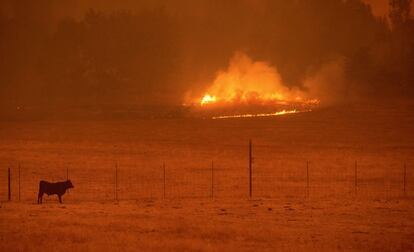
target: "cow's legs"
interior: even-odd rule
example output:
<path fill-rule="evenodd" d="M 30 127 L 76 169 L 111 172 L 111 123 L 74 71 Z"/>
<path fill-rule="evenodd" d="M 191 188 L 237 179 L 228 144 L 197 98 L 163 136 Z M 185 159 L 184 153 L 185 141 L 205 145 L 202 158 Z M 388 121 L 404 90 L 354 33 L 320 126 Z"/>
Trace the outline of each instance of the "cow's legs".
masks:
<path fill-rule="evenodd" d="M 59 195 L 58 194 L 59 202 L 60 203 L 62 203 L 61 197 L 63 196 Z"/>
<path fill-rule="evenodd" d="M 42 203 L 42 199 L 43 193 L 39 191 L 38 198 L 38 204 L 41 204 Z"/>

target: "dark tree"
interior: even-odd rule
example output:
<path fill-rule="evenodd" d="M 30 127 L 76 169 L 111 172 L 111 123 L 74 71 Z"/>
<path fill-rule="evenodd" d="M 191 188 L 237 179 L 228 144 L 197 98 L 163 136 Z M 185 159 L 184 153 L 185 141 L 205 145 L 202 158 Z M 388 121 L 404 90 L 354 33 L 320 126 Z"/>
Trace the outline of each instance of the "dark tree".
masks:
<path fill-rule="evenodd" d="M 412 94 L 414 91 L 414 87 L 412 84 L 414 80 L 414 75 L 412 71 L 414 60 L 414 38 L 413 34 L 414 30 L 414 21 L 411 15 L 411 6 L 412 0 L 390 0 L 389 2 L 390 8 L 389 15 L 392 27 L 392 52 L 390 68 L 395 68 L 397 73 L 396 77 L 400 80 L 398 85 L 399 85 L 404 94 Z"/>
<path fill-rule="evenodd" d="M 409 23 L 411 16 L 410 17 L 411 8 L 411 4 L 412 0 L 389 0 L 390 10 L 389 14 L 390 20 L 394 29 L 400 29 L 404 27 Z"/>

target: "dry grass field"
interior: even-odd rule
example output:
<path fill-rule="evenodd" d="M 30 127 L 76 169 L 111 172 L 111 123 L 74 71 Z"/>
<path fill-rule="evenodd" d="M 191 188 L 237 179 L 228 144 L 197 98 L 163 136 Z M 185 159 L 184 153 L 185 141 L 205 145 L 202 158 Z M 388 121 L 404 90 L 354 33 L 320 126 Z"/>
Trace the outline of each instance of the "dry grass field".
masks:
<path fill-rule="evenodd" d="M 49 203 L 41 205 L 15 203 L 3 204 L 1 210 L 1 251 L 413 251 L 414 220 L 412 200 L 372 200 L 360 201 L 326 200 L 308 201 L 286 200 L 192 200 L 152 200 L 122 201 L 117 204 L 108 202 L 102 203 L 95 202 L 79 203 L 69 202 L 62 205 Z"/>
<path fill-rule="evenodd" d="M 305 251 L 414 251 L 414 166 L 414 115 L 411 103 L 390 107 L 354 107 L 322 109 L 307 113 L 268 118 L 215 120 L 190 118 L 165 119 L 93 120 L 55 120 L 0 122 L 0 251 L 99 251 L 103 250 L 116 251 L 187 251 Z M 42 206 L 36 204 L 39 179 L 54 181 L 64 180 L 68 175 L 76 187 L 63 196 L 63 205 L 58 204 L 56 196 L 46 197 Z M 253 140 L 253 198 L 248 197 L 248 140 Z M 7 170 L 10 166 L 12 175 L 12 202 L 7 202 Z M 403 186 L 404 162 L 406 166 L 406 194 Z M 309 165 L 309 192 L 307 186 L 306 165 L 307 161 Z M 355 161 L 357 161 L 357 188 L 355 188 Z M 213 193 L 212 199 L 212 161 L 214 162 Z M 165 199 L 163 162 L 165 164 Z M 20 169 L 20 202 L 19 197 L 19 165 Z"/>

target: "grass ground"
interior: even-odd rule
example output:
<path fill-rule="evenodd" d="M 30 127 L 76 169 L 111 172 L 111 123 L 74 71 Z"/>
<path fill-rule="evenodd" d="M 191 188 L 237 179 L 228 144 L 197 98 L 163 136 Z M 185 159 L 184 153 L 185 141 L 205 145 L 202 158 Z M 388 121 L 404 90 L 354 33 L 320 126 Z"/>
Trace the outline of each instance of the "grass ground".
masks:
<path fill-rule="evenodd" d="M 275 118 L 231 120 L 190 119 L 106 120 L 57 120 L 0 122 L 0 251 L 75 251 L 121 250 L 212 251 L 276 251 L 412 251 L 414 242 L 414 216 L 413 212 L 414 176 L 412 169 L 414 162 L 414 115 L 412 105 L 388 108 L 353 107 L 319 110 L 314 112 Z M 64 205 L 59 205 L 54 197 L 46 198 L 43 205 L 35 204 L 39 179 L 55 181 L 66 179 L 66 170 L 76 187 L 63 197 Z M 251 137 L 254 145 L 254 193 L 252 201 L 247 199 L 247 142 Z M 7 202 L 7 166 L 12 169 L 12 202 Z M 306 198 L 306 161 L 310 164 L 310 197 Z M 166 192 L 167 199 L 163 199 L 163 162 L 167 163 Z M 115 203 L 115 167 L 118 163 L 118 185 L 119 203 Z M 358 178 L 357 197 L 354 191 L 354 164 L 358 160 Z M 211 161 L 214 161 L 214 199 L 211 199 Z M 18 167 L 20 163 L 21 169 L 21 202 L 18 201 Z M 406 162 L 406 194 L 403 193 L 403 166 Z"/>
<path fill-rule="evenodd" d="M 3 203 L 0 212 L 0 251 L 7 251 L 409 251 L 413 251 L 414 221 L 412 199 L 347 201 L 335 200 L 300 201 L 272 200 L 143 200 L 114 203 L 105 202 L 71 203 L 60 205 L 53 202 L 42 205 L 14 203 Z"/>

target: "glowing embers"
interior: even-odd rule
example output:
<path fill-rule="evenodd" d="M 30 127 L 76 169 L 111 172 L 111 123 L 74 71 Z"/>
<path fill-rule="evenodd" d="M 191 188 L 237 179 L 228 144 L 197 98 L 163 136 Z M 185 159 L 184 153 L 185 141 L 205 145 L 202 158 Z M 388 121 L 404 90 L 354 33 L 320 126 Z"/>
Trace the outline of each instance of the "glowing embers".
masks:
<path fill-rule="evenodd" d="M 207 104 L 216 102 L 216 97 L 214 96 L 212 96 L 208 94 L 206 94 L 206 96 L 205 94 L 201 100 L 200 105 L 207 105 Z"/>
<path fill-rule="evenodd" d="M 242 105 L 251 104 L 258 105 L 258 104 L 262 105 L 271 104 L 271 105 L 278 104 L 285 104 L 288 102 L 283 100 L 283 96 L 279 94 L 269 94 L 265 95 L 257 92 L 246 92 L 241 90 L 237 90 L 232 92 L 228 92 L 224 94 L 216 95 L 205 94 L 200 100 L 200 105 L 203 106 L 209 105 L 220 106 L 227 106 Z"/>
<path fill-rule="evenodd" d="M 290 114 L 295 114 L 300 113 L 309 112 L 312 110 L 299 111 L 295 109 L 291 110 L 284 110 L 272 113 L 266 113 L 252 114 L 248 114 L 228 115 L 218 116 L 214 116 L 211 118 L 215 120 L 218 119 L 222 119 L 241 118 L 248 118 L 265 117 L 269 117 L 280 116 Z"/>

